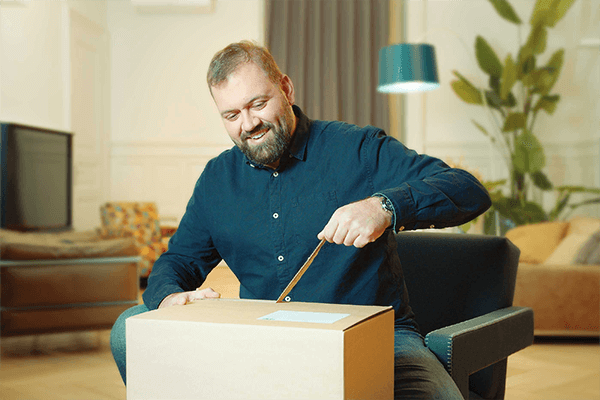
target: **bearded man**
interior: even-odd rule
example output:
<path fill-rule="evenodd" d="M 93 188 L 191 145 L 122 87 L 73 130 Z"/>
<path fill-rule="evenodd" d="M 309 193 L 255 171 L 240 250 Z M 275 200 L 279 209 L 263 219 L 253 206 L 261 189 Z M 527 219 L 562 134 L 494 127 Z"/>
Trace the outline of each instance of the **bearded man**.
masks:
<path fill-rule="evenodd" d="M 180 224 L 169 245 L 169 249 L 155 263 L 143 296 L 144 303 L 123 313 L 112 329 L 111 344 L 117 365 L 125 383 L 125 318 L 153 309 L 185 304 L 196 300 L 220 297 L 211 289 L 197 290 L 215 266 L 224 259 L 240 282 L 240 298 L 275 300 L 322 238 L 329 242 L 285 300 L 328 303 L 393 306 L 395 313 L 395 399 L 462 399 L 460 392 L 437 358 L 426 348 L 410 307 L 394 236 L 398 231 L 460 225 L 483 213 L 491 204 L 488 193 L 474 177 L 463 170 L 451 168 L 438 159 L 414 152 L 373 126 L 361 127 L 341 122 L 310 120 L 295 103 L 294 87 L 290 78 L 281 72 L 269 52 L 263 47 L 245 41 L 230 45 L 216 54 L 210 64 L 207 77 L 208 86 L 225 127 L 235 146 L 210 161 L 199 178 Z"/>

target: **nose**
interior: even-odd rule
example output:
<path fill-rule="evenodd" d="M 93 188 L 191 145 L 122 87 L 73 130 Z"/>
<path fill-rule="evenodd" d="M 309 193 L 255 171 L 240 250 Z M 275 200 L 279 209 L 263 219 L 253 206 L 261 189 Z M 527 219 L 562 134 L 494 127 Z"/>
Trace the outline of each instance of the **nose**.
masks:
<path fill-rule="evenodd" d="M 244 110 L 241 114 L 242 124 L 242 130 L 246 132 L 249 132 L 253 130 L 260 123 L 260 119 L 254 116 L 249 112 Z"/>

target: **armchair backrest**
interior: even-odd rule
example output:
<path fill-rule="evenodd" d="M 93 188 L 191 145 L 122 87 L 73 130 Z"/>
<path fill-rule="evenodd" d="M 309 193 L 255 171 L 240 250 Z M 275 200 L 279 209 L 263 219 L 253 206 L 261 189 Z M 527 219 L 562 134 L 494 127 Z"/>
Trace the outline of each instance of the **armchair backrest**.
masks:
<path fill-rule="evenodd" d="M 157 258 L 167 249 L 167 245 L 162 242 L 162 236 L 158 213 L 156 204 L 152 202 L 110 202 L 103 204 L 100 208 L 100 212 L 102 225 L 99 231 L 101 237 L 107 238 L 122 237 L 133 237 L 140 256 L 142 257 L 140 264 L 140 278 L 146 278 L 150 273 L 153 265 Z"/>
<path fill-rule="evenodd" d="M 398 249 L 411 304 L 423 336 L 433 330 L 470 319 L 498 309 L 511 306 L 513 300 L 520 250 L 505 237 L 463 234 L 420 232 L 402 232 L 396 235 Z"/>
<path fill-rule="evenodd" d="M 154 242 L 160 242 L 162 237 L 160 228 L 157 208 L 155 203 L 149 202 L 110 202 L 103 204 L 100 208 L 100 212 L 102 224 L 101 233 L 102 237 L 134 237 L 140 247 L 148 245 Z"/>

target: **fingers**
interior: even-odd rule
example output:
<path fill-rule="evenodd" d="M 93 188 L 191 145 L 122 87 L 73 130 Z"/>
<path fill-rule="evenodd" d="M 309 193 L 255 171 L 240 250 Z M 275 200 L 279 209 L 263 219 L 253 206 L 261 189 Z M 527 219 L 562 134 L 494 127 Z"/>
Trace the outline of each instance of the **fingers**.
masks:
<path fill-rule="evenodd" d="M 163 300 L 159 306 L 161 308 L 177 305 L 185 305 L 192 302 L 199 300 L 208 299 L 220 298 L 220 293 L 216 292 L 211 288 L 199 290 L 199 288 L 194 291 L 175 293 L 168 296 Z"/>
<path fill-rule="evenodd" d="M 342 244 L 346 246 L 353 246 L 361 248 L 374 241 L 381 236 L 391 221 L 391 217 L 385 215 L 382 210 L 378 199 L 371 198 L 344 206 L 335 211 L 328 223 L 317 236 L 319 240 L 324 239 L 331 243 Z"/>
<path fill-rule="evenodd" d="M 322 231 L 317 236 L 319 240 L 324 239 L 331 243 L 348 246 L 354 246 L 360 248 L 364 247 L 365 245 L 374 240 L 368 234 L 368 232 L 364 231 L 359 225 L 353 226 L 350 224 L 339 224 L 337 220 L 332 217 L 330 221 Z"/>
<path fill-rule="evenodd" d="M 200 290 L 200 288 L 196 289 L 196 291 L 191 293 L 194 293 L 197 300 L 201 299 L 220 298 L 220 294 L 209 287 L 209 288 L 204 289 Z"/>

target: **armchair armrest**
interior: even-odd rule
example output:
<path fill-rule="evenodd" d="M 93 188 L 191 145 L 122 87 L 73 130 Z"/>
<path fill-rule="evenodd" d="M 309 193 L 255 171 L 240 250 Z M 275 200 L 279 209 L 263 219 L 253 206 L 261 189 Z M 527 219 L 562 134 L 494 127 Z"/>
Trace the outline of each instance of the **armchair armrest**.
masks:
<path fill-rule="evenodd" d="M 532 344 L 533 340 L 533 309 L 526 307 L 508 307 L 456 324 L 433 331 L 426 335 L 425 342 L 427 346 L 441 361 L 457 385 L 465 399 L 469 399 L 469 375 L 474 373 L 488 366 L 505 359 L 510 355 Z"/>

